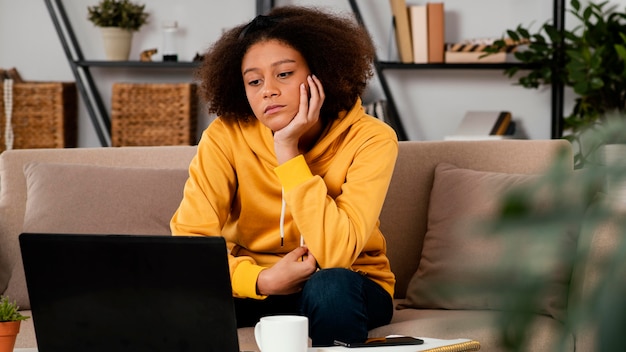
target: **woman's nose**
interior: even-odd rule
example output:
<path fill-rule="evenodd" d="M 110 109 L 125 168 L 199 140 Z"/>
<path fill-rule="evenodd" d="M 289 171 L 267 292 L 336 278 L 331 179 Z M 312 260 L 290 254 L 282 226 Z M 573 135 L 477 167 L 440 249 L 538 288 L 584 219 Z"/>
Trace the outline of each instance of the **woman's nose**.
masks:
<path fill-rule="evenodd" d="M 275 96 L 278 96 L 280 92 L 279 90 L 273 82 L 266 82 L 264 88 L 263 95 L 266 99 L 267 98 Z"/>

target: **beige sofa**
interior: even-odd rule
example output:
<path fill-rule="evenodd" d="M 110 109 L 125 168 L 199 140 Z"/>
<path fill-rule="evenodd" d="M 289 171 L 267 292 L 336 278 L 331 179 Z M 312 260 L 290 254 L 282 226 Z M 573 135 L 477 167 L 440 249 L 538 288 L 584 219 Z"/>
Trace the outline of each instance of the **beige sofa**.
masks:
<path fill-rule="evenodd" d="M 371 331 L 370 336 L 401 334 L 439 338 L 470 338 L 479 341 L 486 352 L 504 350 L 500 338 L 501 299 L 498 290 L 488 285 L 480 292 L 485 273 L 499 267 L 497 252 L 501 250 L 492 239 L 473 237 L 468 241 L 458 237 L 445 238 L 447 232 L 459 230 L 452 224 L 456 218 L 476 218 L 493 211 L 497 197 L 508 186 L 534 178 L 528 174 L 540 173 L 550 165 L 557 150 L 565 148 L 571 160 L 572 151 L 568 142 L 561 140 L 530 141 L 529 140 L 493 141 L 401 142 L 398 161 L 380 221 L 388 243 L 388 255 L 397 278 L 396 300 L 403 309 L 396 310 L 391 324 Z M 0 291 L 17 301 L 28 315 L 29 304 L 19 251 L 18 236 L 21 232 L 155 233 L 167 235 L 169 218 L 179 202 L 188 164 L 195 152 L 195 147 L 130 147 L 7 151 L 0 155 Z M 561 268 L 555 273 L 546 267 L 546 279 L 554 287 L 537 310 L 527 351 L 549 351 L 558 343 L 568 305 L 568 296 L 589 284 L 579 280 L 570 281 L 574 268 Z M 590 337 L 571 333 L 564 341 L 565 351 L 592 351 Z M 23 324 L 16 347 L 35 347 L 36 341 L 31 318 Z M 472 290 L 447 293 L 438 286 L 447 274 L 456 284 L 472 286 Z M 242 349 L 256 349 L 250 328 L 239 330 Z M 576 249 L 576 235 L 563 238 L 563 248 Z M 494 272 L 494 279 L 507 281 Z M 529 264 L 538 258 L 526 258 Z"/>

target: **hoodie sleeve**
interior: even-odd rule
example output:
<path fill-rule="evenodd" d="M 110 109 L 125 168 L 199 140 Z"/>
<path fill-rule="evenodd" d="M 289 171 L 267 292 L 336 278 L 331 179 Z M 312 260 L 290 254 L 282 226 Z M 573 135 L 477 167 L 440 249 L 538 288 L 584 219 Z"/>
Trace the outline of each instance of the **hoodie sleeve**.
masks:
<path fill-rule="evenodd" d="M 284 197 L 302 237 L 321 268 L 329 268 L 334 267 L 351 268 L 362 253 L 371 251 L 376 257 L 385 246 L 383 237 L 371 235 L 377 232 L 378 220 L 392 175 L 398 151 L 398 144 L 395 134 L 389 133 L 387 129 L 383 129 L 360 142 L 342 146 L 335 158 L 344 158 L 340 164 L 346 165 L 345 177 L 333 185 L 325 183 L 333 181 L 312 174 L 304 157 L 299 156 L 275 168 L 276 173 L 285 191 Z M 340 190 L 337 196 L 329 196 L 329 187 Z"/>
<path fill-rule="evenodd" d="M 227 220 L 237 185 L 235 171 L 232 165 L 232 158 L 231 151 L 225 146 L 229 146 L 228 139 L 233 137 L 221 121 L 216 120 L 204 133 L 198 147 L 197 153 L 189 166 L 189 176 L 184 188 L 183 198 L 170 223 L 172 235 L 187 236 L 221 236 L 221 230 Z M 248 256 L 234 257 L 229 251 L 228 258 L 232 288 L 234 296 L 261 299 L 265 296 L 259 296 L 256 291 L 256 282 L 259 274 L 264 268 L 258 265 L 252 257 Z"/>
<path fill-rule="evenodd" d="M 299 155 L 294 158 L 284 163 L 276 168 L 275 171 L 280 180 L 285 192 L 289 192 L 294 188 L 308 180 L 314 177 L 313 176 L 303 155 Z"/>

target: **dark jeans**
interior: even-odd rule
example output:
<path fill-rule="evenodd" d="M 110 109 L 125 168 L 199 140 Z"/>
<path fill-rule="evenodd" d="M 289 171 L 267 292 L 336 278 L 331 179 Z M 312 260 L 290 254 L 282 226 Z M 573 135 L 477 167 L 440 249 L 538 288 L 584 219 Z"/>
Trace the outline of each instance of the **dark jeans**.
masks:
<path fill-rule="evenodd" d="M 317 271 L 307 282 L 301 293 L 281 296 L 271 296 L 264 300 L 242 299 L 235 298 L 235 307 L 238 327 L 254 326 L 262 316 L 282 314 L 294 314 L 307 316 L 309 320 L 309 335 L 312 340 L 313 346 L 332 346 L 334 340 L 340 340 L 346 342 L 361 342 L 367 339 L 368 330 L 390 323 L 393 311 L 393 304 L 391 296 L 380 286 L 365 276 L 350 270 L 336 268 Z"/>

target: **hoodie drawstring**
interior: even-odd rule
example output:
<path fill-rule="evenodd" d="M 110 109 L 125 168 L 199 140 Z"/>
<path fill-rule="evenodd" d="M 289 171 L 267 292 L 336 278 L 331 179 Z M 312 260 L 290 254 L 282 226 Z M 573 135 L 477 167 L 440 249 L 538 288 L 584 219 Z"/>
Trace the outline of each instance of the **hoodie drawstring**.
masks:
<path fill-rule="evenodd" d="M 284 245 L 284 220 L 286 207 L 286 203 L 284 197 L 284 188 L 282 188 L 281 191 L 281 199 L 282 203 L 281 207 L 280 224 L 280 244 L 282 248 Z"/>

